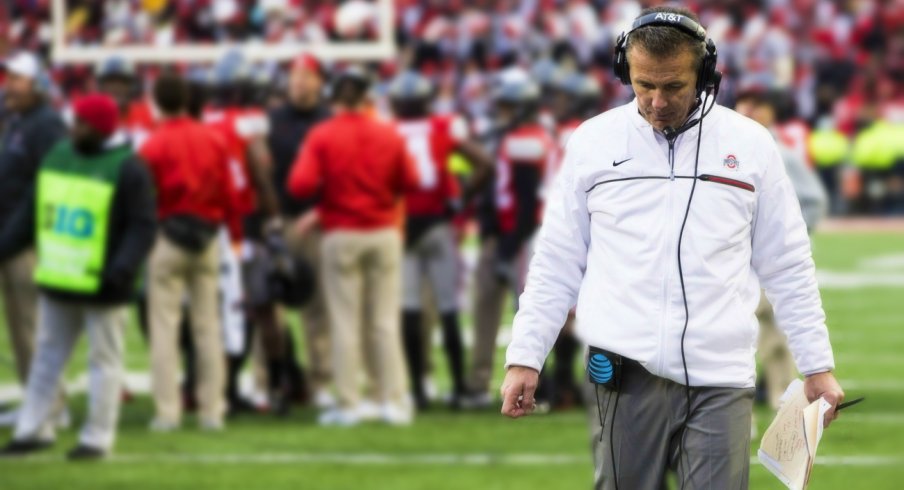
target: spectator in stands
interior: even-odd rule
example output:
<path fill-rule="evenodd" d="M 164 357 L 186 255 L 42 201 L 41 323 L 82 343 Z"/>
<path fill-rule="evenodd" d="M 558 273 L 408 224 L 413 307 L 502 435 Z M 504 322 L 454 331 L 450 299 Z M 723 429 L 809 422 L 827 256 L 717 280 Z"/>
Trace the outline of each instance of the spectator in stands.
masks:
<path fill-rule="evenodd" d="M 181 402 L 177 380 L 178 352 L 177 344 L 182 305 L 187 290 L 193 338 L 197 351 L 199 422 L 203 430 L 219 430 L 223 428 L 225 371 L 218 302 L 218 250 L 215 238 L 218 230 L 233 213 L 232 185 L 228 175 L 226 147 L 210 130 L 187 116 L 188 90 L 186 82 L 176 75 L 163 75 L 154 85 L 154 101 L 162 112 L 163 120 L 158 128 L 141 147 L 140 153 L 150 167 L 157 189 L 157 210 L 161 231 L 158 235 L 148 266 L 148 296 L 150 316 L 152 383 L 156 414 L 150 426 L 151 430 L 165 432 L 177 429 L 181 422 Z"/>
<path fill-rule="evenodd" d="M 69 459 L 96 459 L 106 455 L 113 446 L 121 396 L 123 336 L 127 321 L 127 306 L 132 297 L 133 285 L 153 242 L 156 223 L 151 180 L 146 168 L 135 156 L 128 142 L 116 131 L 118 110 L 113 98 L 95 93 L 75 101 L 72 137 L 55 145 L 41 161 L 34 195 L 20 201 L 14 218 L 7 222 L 0 235 L 0 258 L 10 257 L 36 242 L 38 249 L 36 280 L 41 289 L 38 311 L 38 344 L 14 438 L 3 452 L 7 455 L 25 454 L 50 446 L 55 438 L 51 416 L 63 370 L 82 331 L 86 330 L 89 340 L 89 410 L 77 447 L 68 453 Z"/>
<path fill-rule="evenodd" d="M 50 79 L 40 60 L 33 54 L 22 52 L 11 57 L 2 63 L 5 71 L 4 101 L 8 112 L 0 142 L 0 207 L 0 226 L 8 225 L 17 206 L 24 201 L 33 187 L 39 166 L 48 150 L 65 135 L 65 126 L 60 116 L 52 107 L 49 100 Z M 15 360 L 19 381 L 24 385 L 27 380 L 35 343 L 35 316 L 37 304 L 37 292 L 33 279 L 35 255 L 31 248 L 24 248 L 13 256 L 5 256 L 0 262 L 0 285 L 4 300 L 5 320 Z M 0 414 L 1 425 L 14 425 L 17 414 L 16 411 Z M 54 413 L 65 418 L 65 406 L 61 391 Z"/>
<path fill-rule="evenodd" d="M 280 210 L 286 223 L 286 241 L 297 260 L 305 261 L 313 266 L 315 275 L 319 277 L 321 232 L 316 213 L 313 209 L 314 199 L 297 200 L 291 196 L 286 185 L 292 165 L 299 151 L 304 148 L 309 134 L 313 127 L 330 117 L 330 112 L 322 95 L 326 75 L 324 67 L 318 59 L 305 53 L 292 60 L 289 71 L 286 102 L 268 113 L 269 125 L 273 129 L 268 136 L 268 145 L 274 161 L 273 180 L 278 193 Z M 309 386 L 315 406 L 324 410 L 334 405 L 335 401 L 329 391 L 329 386 L 332 379 L 331 348 L 324 296 L 319 288 L 315 288 L 314 294 L 302 312 L 304 333 L 309 365 Z"/>
<path fill-rule="evenodd" d="M 418 176 L 401 138 L 393 128 L 366 113 L 369 75 L 358 66 L 350 66 L 339 74 L 333 86 L 333 99 L 338 112 L 333 118 L 321 124 L 310 133 L 291 172 L 288 185 L 291 193 L 299 199 L 319 195 L 318 210 L 323 229 L 321 282 L 326 300 L 333 350 L 333 371 L 338 397 L 338 408 L 322 413 L 320 424 L 349 426 L 361 421 L 359 382 L 362 354 L 366 349 L 376 369 L 374 390 L 381 405 L 381 419 L 388 424 L 409 424 L 413 418 L 413 410 L 407 399 L 404 361 L 399 321 L 401 283 L 401 242 L 399 205 L 405 191 L 417 189 Z"/>

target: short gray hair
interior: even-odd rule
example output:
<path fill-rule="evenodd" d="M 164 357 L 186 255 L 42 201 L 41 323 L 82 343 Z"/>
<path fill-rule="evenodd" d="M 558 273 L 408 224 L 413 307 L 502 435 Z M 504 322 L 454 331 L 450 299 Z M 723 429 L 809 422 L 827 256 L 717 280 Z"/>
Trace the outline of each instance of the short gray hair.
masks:
<path fill-rule="evenodd" d="M 658 59 L 673 56 L 685 49 L 689 49 L 695 56 L 698 68 L 707 52 L 705 43 L 683 31 L 670 26 L 648 26 L 633 31 L 628 37 L 626 44 L 626 54 L 634 45 Z M 638 18 L 648 14 L 663 13 L 682 15 L 699 23 L 699 19 L 693 11 L 683 7 L 661 6 L 644 9 Z"/>

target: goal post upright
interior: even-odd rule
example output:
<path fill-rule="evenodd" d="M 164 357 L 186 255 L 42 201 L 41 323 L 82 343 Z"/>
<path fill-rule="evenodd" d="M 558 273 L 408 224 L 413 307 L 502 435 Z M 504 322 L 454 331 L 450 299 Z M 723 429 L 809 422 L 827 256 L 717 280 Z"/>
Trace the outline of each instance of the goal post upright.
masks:
<path fill-rule="evenodd" d="M 309 53 L 325 61 L 347 60 L 354 61 L 384 60 L 393 58 L 397 53 L 394 35 L 394 0 L 375 0 L 377 11 L 377 39 L 373 41 L 268 44 L 260 42 L 252 42 L 211 45 L 177 44 L 166 46 L 142 45 L 108 46 L 76 46 L 68 44 L 66 38 L 66 0 L 52 0 L 51 9 L 52 42 L 51 57 L 52 61 L 59 64 L 78 63 L 97 63 L 113 55 L 120 56 L 135 63 L 162 63 L 181 62 L 198 63 L 215 62 L 227 51 L 238 48 L 251 61 L 282 61 L 291 59 L 301 53 Z"/>

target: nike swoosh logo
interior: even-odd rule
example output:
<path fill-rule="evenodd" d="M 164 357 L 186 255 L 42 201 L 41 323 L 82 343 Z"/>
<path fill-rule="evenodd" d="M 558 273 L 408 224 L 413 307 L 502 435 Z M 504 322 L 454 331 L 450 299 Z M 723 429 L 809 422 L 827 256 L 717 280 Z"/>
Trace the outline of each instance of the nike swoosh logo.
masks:
<path fill-rule="evenodd" d="M 627 158 L 627 159 L 617 162 L 613 161 L 613 167 L 616 167 L 632 159 L 633 158 Z"/>

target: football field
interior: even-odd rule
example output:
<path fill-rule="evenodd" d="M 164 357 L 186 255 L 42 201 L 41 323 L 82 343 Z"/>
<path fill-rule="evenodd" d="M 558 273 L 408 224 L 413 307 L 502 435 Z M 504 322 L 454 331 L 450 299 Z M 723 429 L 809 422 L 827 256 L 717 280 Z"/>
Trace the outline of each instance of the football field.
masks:
<path fill-rule="evenodd" d="M 393 428 L 367 424 L 351 429 L 317 428 L 313 410 L 297 410 L 287 419 L 256 415 L 231 419 L 224 433 L 203 433 L 189 416 L 181 433 L 153 434 L 146 429 L 153 410 L 146 394 L 123 406 L 115 456 L 102 463 L 76 464 L 66 462 L 63 455 L 75 442 L 77 429 L 62 431 L 53 450 L 25 460 L 0 460 L 0 490 L 75 489 L 325 489 L 589 489 L 592 477 L 586 414 L 580 410 L 511 421 L 498 415 L 498 410 L 456 413 L 439 408 L 420 414 L 412 428 Z M 824 435 L 810 488 L 814 490 L 851 489 L 900 489 L 904 483 L 904 231 L 870 232 L 832 231 L 816 235 L 814 252 L 837 363 L 837 375 L 849 398 L 866 396 L 868 400 L 845 413 Z M 127 370 L 135 374 L 147 371 L 148 354 L 136 327 L 130 326 L 127 336 Z M 0 336 L 0 397 L 14 393 L 14 373 L 5 328 Z M 751 489 L 781 489 L 782 485 L 755 462 L 751 470 Z M 86 342 L 83 338 L 66 375 L 71 382 L 85 373 Z M 69 400 L 76 428 L 86 412 L 83 393 Z M 760 435 L 773 415 L 761 406 L 756 412 Z M 438 382 L 446 382 L 442 351 L 435 351 Z M 0 442 L 5 443 L 11 432 L 0 428 Z M 758 440 L 753 442 L 751 454 L 755 455 Z M 498 377 L 502 376 L 500 349 Z"/>

